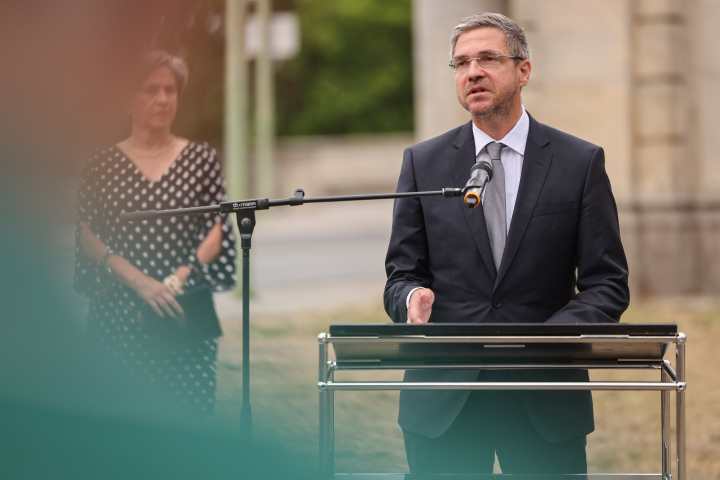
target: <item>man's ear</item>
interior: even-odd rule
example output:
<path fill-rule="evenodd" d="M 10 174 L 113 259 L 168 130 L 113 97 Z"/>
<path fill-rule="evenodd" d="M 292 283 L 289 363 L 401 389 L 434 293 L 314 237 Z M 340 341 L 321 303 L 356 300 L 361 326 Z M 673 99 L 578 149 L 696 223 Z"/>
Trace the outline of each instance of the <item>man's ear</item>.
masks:
<path fill-rule="evenodd" d="M 520 87 L 526 86 L 529 82 L 530 75 L 531 71 L 531 62 L 528 60 L 523 60 L 518 67 L 518 82 Z"/>

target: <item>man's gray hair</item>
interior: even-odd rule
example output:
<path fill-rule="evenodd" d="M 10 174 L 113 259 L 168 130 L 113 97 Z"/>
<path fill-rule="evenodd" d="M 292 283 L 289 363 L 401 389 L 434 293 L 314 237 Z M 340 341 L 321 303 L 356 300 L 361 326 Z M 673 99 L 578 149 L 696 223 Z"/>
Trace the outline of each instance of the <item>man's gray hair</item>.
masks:
<path fill-rule="evenodd" d="M 175 78 L 178 94 L 181 94 L 187 84 L 189 74 L 189 70 L 185 61 L 181 58 L 161 50 L 148 50 L 141 56 L 140 69 L 141 78 L 145 78 L 154 69 L 161 66 L 166 66 L 171 70 Z"/>
<path fill-rule="evenodd" d="M 481 13 L 464 18 L 454 29 L 451 39 L 450 61 L 454 61 L 454 53 L 457 41 L 459 37 L 462 33 L 480 28 L 496 28 L 500 30 L 504 33 L 510 55 L 519 57 L 526 60 L 531 60 L 531 51 L 524 32 L 522 28 L 509 18 L 499 13 Z"/>

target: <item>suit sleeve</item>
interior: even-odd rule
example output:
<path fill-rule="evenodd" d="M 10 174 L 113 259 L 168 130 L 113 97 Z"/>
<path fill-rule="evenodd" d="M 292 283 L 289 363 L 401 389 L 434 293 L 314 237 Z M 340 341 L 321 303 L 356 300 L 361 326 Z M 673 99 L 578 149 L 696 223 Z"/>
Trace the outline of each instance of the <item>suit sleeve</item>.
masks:
<path fill-rule="evenodd" d="M 548 319 L 547 323 L 586 323 L 617 322 L 629 304 L 628 269 L 626 258 L 620 237 L 617 209 L 605 168 L 604 151 L 597 147 L 590 160 L 581 201 L 576 254 L 577 274 L 577 295 L 565 306 Z"/>
<path fill-rule="evenodd" d="M 428 245 L 423 213 L 422 204 L 419 198 L 404 198 L 396 200 L 394 205 L 392 231 L 385 263 L 387 278 L 384 294 L 384 302 L 385 310 L 394 322 L 404 324 L 407 320 L 407 312 L 406 299 L 411 290 L 418 287 L 429 287 L 432 279 L 428 266 Z M 397 188 L 397 192 L 408 192 L 417 191 L 412 149 L 405 149 L 402 166 Z"/>

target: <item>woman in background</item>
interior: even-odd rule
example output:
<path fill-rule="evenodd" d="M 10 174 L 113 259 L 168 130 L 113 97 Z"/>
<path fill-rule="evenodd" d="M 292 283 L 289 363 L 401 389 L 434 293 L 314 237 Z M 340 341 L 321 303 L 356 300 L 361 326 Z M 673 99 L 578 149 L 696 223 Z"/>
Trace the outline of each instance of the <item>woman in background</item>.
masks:
<path fill-rule="evenodd" d="M 121 213 L 150 209 L 159 210 L 212 205 L 226 200 L 224 180 L 216 151 L 207 144 L 176 137 L 171 130 L 179 97 L 187 82 L 188 68 L 182 59 L 160 51 L 149 51 L 142 59 L 137 90 L 133 94 L 127 111 L 131 124 L 131 136 L 113 146 L 99 151 L 87 161 L 81 178 L 77 201 L 77 214 L 75 289 L 90 298 L 88 329 L 91 335 L 124 363 L 152 392 L 165 396 L 202 416 L 213 413 L 216 383 L 217 338 L 198 338 L 177 348 L 159 349 L 142 320 L 142 308 L 150 308 L 160 317 L 179 318 L 185 313 L 175 297 L 186 290 L 206 286 L 215 291 L 227 290 L 235 284 L 235 246 L 230 220 L 226 215 L 214 214 L 169 217 L 131 223 L 118 220 Z"/>

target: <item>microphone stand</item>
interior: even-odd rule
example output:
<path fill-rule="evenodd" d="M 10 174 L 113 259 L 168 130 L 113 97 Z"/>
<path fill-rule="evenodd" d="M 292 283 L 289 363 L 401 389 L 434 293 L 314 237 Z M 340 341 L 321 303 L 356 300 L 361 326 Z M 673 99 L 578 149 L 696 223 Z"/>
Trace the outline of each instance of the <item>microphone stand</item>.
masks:
<path fill-rule="evenodd" d="M 445 188 L 437 191 L 414 192 L 305 198 L 305 190 L 297 189 L 292 197 L 272 200 L 266 198 L 223 202 L 217 205 L 163 210 L 153 210 L 122 213 L 119 219 L 123 221 L 141 221 L 167 217 L 211 213 L 235 213 L 241 239 L 242 261 L 243 342 L 242 346 L 243 358 L 242 374 L 243 378 L 243 391 L 240 428 L 248 441 L 252 434 L 252 418 L 250 401 L 249 336 L 250 315 L 249 310 L 250 284 L 250 252 L 252 235 L 256 224 L 255 211 L 280 206 L 298 206 L 310 203 L 324 203 L 437 196 L 448 197 L 460 197 L 465 189 L 459 188 Z"/>

